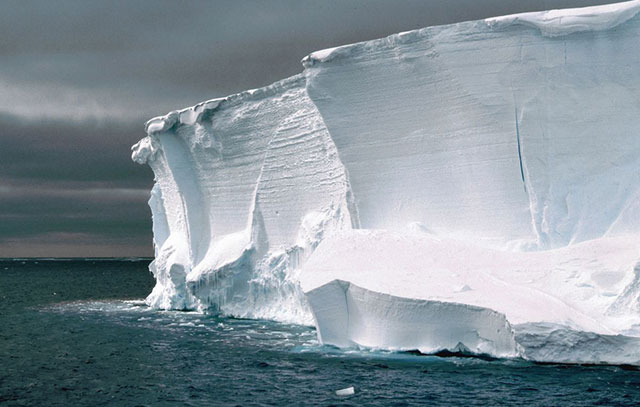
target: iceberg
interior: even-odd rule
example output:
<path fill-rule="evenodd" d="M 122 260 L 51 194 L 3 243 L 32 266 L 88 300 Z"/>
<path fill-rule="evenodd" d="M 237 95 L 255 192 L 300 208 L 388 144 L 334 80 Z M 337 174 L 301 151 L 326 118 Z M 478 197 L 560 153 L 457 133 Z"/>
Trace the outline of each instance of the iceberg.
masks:
<path fill-rule="evenodd" d="M 321 343 L 334 346 L 479 354 L 494 357 L 518 357 L 541 362 L 640 364 L 640 40 L 640 0 L 610 5 L 520 14 L 421 29 L 312 53 L 302 60 L 304 72 L 266 87 L 208 101 L 147 121 L 146 136 L 131 148 L 133 161 L 151 166 L 156 178 L 149 203 L 153 217 L 155 259 L 149 267 L 157 282 L 146 303 L 160 309 L 208 309 L 227 315 L 315 325 Z"/>

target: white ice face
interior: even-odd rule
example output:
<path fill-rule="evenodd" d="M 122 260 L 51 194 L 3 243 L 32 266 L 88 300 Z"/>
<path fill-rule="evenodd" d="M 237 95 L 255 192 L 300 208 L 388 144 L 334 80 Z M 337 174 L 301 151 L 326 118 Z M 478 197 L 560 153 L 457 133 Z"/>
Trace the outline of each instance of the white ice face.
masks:
<path fill-rule="evenodd" d="M 303 60 L 304 73 L 266 87 L 203 103 L 147 122 L 148 136 L 133 147 L 133 160 L 151 165 L 157 179 L 150 202 L 153 213 L 156 259 L 151 267 L 158 282 L 147 302 L 154 307 L 178 309 L 212 308 L 229 315 L 316 324 L 322 341 L 340 346 L 361 346 L 432 351 L 447 349 L 544 360 L 640 363 L 635 335 L 640 335 L 638 245 L 640 238 L 640 76 L 640 0 L 613 5 L 517 15 L 422 29 L 314 53 Z M 586 339 L 612 345 L 575 348 Z M 617 341 L 611 339 L 615 333 L 629 336 Z"/>

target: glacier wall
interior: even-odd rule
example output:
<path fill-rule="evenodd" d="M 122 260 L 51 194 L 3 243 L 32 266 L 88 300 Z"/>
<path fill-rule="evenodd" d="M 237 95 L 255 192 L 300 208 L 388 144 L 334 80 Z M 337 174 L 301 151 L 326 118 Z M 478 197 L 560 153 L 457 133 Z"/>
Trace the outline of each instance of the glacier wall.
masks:
<path fill-rule="evenodd" d="M 305 61 L 308 93 L 321 113 L 349 173 L 363 228 L 403 228 L 407 222 L 421 222 L 432 231 L 485 240 L 490 244 L 516 243 L 522 249 L 548 249 L 627 230 L 637 231 L 639 161 L 635 158 L 640 150 L 638 103 L 639 25 L 636 19 L 607 31 L 590 31 L 550 39 L 529 26 L 503 24 L 516 18 L 503 18 L 501 23 L 477 21 L 413 31 L 310 55 Z M 625 8 L 625 18 L 639 10 L 636 2 L 631 9 Z"/>
<path fill-rule="evenodd" d="M 628 335 L 623 343 L 631 350 L 640 326 L 640 280 L 637 251 L 640 234 L 640 22 L 640 0 L 612 5 L 515 15 L 410 31 L 379 39 L 316 52 L 303 59 L 304 73 L 261 88 L 206 102 L 148 121 L 147 136 L 133 147 L 132 159 L 152 166 L 156 182 L 149 202 L 153 215 L 155 259 L 150 268 L 158 282 L 146 302 L 161 309 L 210 309 L 236 316 L 315 324 L 323 342 L 336 345 L 426 349 L 453 348 L 492 354 L 557 359 L 562 351 L 541 345 L 555 336 L 537 327 L 557 326 L 565 332 L 599 335 Z M 424 326 L 447 325 L 432 309 L 443 309 L 468 323 L 438 336 Z M 379 330 L 384 326 L 417 326 L 415 336 Z M 489 338 L 479 333 L 483 326 L 504 326 L 501 337 Z M 611 360 L 612 349 L 579 357 L 588 361 Z M 479 268 L 491 284 L 477 282 Z M 522 349 L 518 338 L 536 348 Z M 351 328 L 339 328 L 346 321 L 351 321 Z M 451 255 L 464 261 L 449 262 Z"/>
<path fill-rule="evenodd" d="M 357 218 L 345 169 L 317 110 L 306 94 L 304 77 L 298 76 L 280 82 L 266 88 L 212 101 L 147 122 L 148 136 L 133 147 L 133 160 L 149 164 L 156 174 L 156 182 L 150 203 L 153 212 L 156 258 L 151 267 L 158 282 L 147 302 L 156 307 L 170 309 L 218 308 L 223 312 L 245 317 L 257 317 L 310 322 L 294 271 L 326 234 L 357 225 Z"/>

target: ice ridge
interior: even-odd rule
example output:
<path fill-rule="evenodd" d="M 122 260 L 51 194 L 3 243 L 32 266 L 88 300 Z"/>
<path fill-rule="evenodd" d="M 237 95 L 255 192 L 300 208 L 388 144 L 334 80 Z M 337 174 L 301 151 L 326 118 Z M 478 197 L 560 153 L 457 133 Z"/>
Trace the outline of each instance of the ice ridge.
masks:
<path fill-rule="evenodd" d="M 146 302 L 161 309 L 209 309 L 228 315 L 317 325 L 320 340 L 331 345 L 434 351 L 459 349 L 501 357 L 519 357 L 547 361 L 637 363 L 640 357 L 633 347 L 640 332 L 640 287 L 638 245 L 640 238 L 640 22 L 637 17 L 640 0 L 611 5 L 523 14 L 421 29 L 312 53 L 303 60 L 304 72 L 266 87 L 208 101 L 147 121 L 147 136 L 132 147 L 132 160 L 152 167 L 156 182 L 149 201 L 153 216 L 155 259 L 150 266 L 157 283 Z"/>
<path fill-rule="evenodd" d="M 640 10 L 640 1 L 634 0 L 621 3 L 580 8 L 553 10 L 538 12 L 523 13 L 491 18 L 485 20 L 490 27 L 503 28 L 513 24 L 521 24 L 537 28 L 543 35 L 551 37 L 564 36 L 579 32 L 609 30 L 633 18 Z"/>

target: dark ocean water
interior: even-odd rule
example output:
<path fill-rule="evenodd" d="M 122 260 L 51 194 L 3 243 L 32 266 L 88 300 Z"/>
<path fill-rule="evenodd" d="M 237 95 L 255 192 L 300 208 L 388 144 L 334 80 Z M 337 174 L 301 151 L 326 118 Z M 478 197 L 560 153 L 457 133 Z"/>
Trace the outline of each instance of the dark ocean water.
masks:
<path fill-rule="evenodd" d="M 153 281 L 147 270 L 148 261 L 77 261 L 12 260 L 0 262 L 0 405 L 85 405 L 89 406 L 230 405 L 323 405 L 541 405 L 637 405 L 640 401 L 640 372 L 621 367 L 549 365 L 538 365 L 522 361 L 488 361 L 470 358 L 442 358 L 393 353 L 355 351 L 347 352 L 317 345 L 314 329 L 270 322 L 231 319 L 196 313 L 153 311 L 144 306 L 141 300 L 152 289 Z M 335 396 L 335 390 L 355 386 L 355 396 Z"/>

